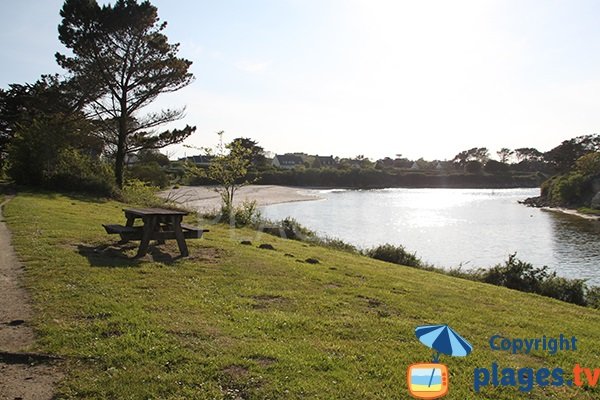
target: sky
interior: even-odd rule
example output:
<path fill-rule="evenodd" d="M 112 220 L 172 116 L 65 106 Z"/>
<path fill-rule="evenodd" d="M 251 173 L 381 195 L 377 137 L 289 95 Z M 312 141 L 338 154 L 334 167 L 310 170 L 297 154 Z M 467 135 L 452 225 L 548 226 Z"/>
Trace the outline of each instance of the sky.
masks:
<path fill-rule="evenodd" d="M 474 147 L 488 147 L 493 154 L 501 148 L 535 147 L 544 152 L 575 136 L 600 132 L 600 2 L 593 0 L 471 0 L 413 0 L 152 0 L 162 20 L 169 22 L 165 32 L 171 42 L 181 44 L 179 55 L 193 61 L 194 83 L 178 92 L 160 97 L 148 110 L 169 107 L 186 107 L 186 117 L 169 127 L 196 126 L 198 130 L 183 143 L 194 148 L 215 146 L 218 131 L 225 130 L 225 140 L 248 136 L 273 153 L 299 152 L 346 157 L 364 155 L 373 159 L 400 154 L 411 159 L 451 159 L 460 151 Z M 42 74 L 63 72 L 57 65 L 53 54 L 64 49 L 57 38 L 62 0 L 1 0 L 0 57 L 0 87 L 7 88 L 10 83 L 34 82 Z M 191 148 L 176 144 L 164 150 L 172 159 L 198 153 Z"/>

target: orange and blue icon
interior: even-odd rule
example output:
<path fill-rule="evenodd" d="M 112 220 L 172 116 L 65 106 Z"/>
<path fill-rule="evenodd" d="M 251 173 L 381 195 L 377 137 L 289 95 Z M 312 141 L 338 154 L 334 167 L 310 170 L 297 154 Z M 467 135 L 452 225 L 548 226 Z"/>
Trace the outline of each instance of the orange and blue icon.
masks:
<path fill-rule="evenodd" d="M 437 363 L 418 363 L 409 366 L 407 374 L 407 381 L 410 394 L 419 399 L 435 399 L 445 396 L 448 392 L 448 370 L 445 365 Z"/>
<path fill-rule="evenodd" d="M 415 333 L 418 339 L 425 345 L 434 350 L 432 363 L 419 363 L 410 365 L 407 372 L 407 376 L 408 388 L 411 395 L 418 399 L 434 399 L 443 397 L 449 392 L 449 376 L 447 366 L 439 363 L 439 358 L 441 354 L 462 357 L 470 354 L 473 348 L 472 345 L 447 325 L 429 325 L 416 328 Z"/>

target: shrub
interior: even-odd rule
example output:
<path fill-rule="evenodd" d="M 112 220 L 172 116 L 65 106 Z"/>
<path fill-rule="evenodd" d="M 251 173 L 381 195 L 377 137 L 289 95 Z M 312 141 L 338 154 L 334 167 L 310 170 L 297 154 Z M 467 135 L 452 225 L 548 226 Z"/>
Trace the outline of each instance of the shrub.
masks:
<path fill-rule="evenodd" d="M 483 282 L 505 287 L 526 292 L 540 293 L 541 282 L 548 278 L 549 274 L 547 265 L 537 269 L 531 264 L 518 259 L 515 254 L 511 254 L 504 265 L 498 265 L 486 270 L 479 270 L 478 274 Z"/>
<path fill-rule="evenodd" d="M 257 205 L 256 200 L 249 201 L 245 200 L 240 207 L 235 207 L 232 214 L 234 222 L 237 227 L 247 226 L 256 224 L 260 219 L 261 215 Z M 225 216 L 226 214 L 222 214 Z"/>
<path fill-rule="evenodd" d="M 402 245 L 396 246 L 388 243 L 388 244 L 381 245 L 365 251 L 365 255 L 372 258 L 397 264 L 402 265 L 416 267 L 421 267 L 423 264 L 420 258 L 416 256 L 416 253 L 410 253 Z"/>
<path fill-rule="evenodd" d="M 586 290 L 586 305 L 593 308 L 600 309 L 600 287 L 595 286 L 593 287 L 587 287 Z"/>
<path fill-rule="evenodd" d="M 48 165 L 43 173 L 43 181 L 42 186 L 52 188 L 65 190 L 86 192 L 108 196 L 113 195 L 116 189 L 114 182 L 112 167 L 105 162 L 89 156 L 74 148 L 66 148 L 59 151 L 56 156 L 56 161 L 52 169 Z"/>
<path fill-rule="evenodd" d="M 585 280 L 579 279 L 567 279 L 553 275 L 541 282 L 539 294 L 571 303 L 584 306 L 587 305 L 585 293 Z"/>
<path fill-rule="evenodd" d="M 153 161 L 154 162 L 136 164 L 132 166 L 126 171 L 128 179 L 136 179 L 155 187 L 163 188 L 168 186 L 170 182 L 169 177 L 164 168 L 160 166 L 157 162 Z"/>
<path fill-rule="evenodd" d="M 311 238 L 310 237 L 309 242 L 317 245 L 329 248 L 343 251 L 351 253 L 358 253 L 358 249 L 354 246 L 338 238 L 324 237 L 315 236 Z"/>
<path fill-rule="evenodd" d="M 149 185 L 137 179 L 130 179 L 125 182 L 117 197 L 122 202 L 132 205 L 146 207 L 159 207 L 165 205 L 165 200 L 157 196 L 159 188 L 154 186 Z"/>
<path fill-rule="evenodd" d="M 268 234 L 294 240 L 305 240 L 307 241 L 316 239 L 316 233 L 302 225 L 293 218 L 287 217 L 284 219 L 276 222 L 261 220 L 257 228 Z"/>

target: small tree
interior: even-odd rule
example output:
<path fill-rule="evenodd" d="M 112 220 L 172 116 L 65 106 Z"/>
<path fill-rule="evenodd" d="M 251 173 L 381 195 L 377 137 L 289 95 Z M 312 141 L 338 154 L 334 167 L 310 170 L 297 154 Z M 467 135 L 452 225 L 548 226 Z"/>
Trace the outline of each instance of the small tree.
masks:
<path fill-rule="evenodd" d="M 248 178 L 248 169 L 251 163 L 251 150 L 243 146 L 240 141 L 234 141 L 226 145 L 223 142 L 223 138 L 224 130 L 217 133 L 219 136 L 219 143 L 214 151 L 207 150 L 207 155 L 213 157 L 207 169 L 202 169 L 196 166 L 191 166 L 191 173 L 195 175 L 203 176 L 216 183 L 214 190 L 221 196 L 221 210 L 223 218 L 227 219 L 232 217 L 234 212 L 234 197 L 236 192 L 242 187 L 252 183 Z"/>

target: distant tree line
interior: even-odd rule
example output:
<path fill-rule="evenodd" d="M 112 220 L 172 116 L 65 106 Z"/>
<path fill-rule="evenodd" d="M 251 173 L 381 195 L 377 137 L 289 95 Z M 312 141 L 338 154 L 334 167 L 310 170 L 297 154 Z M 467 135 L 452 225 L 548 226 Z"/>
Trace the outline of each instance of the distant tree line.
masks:
<path fill-rule="evenodd" d="M 592 211 L 600 209 L 600 136 L 595 134 L 576 137 L 572 139 L 564 141 L 558 146 L 543 155 L 543 160 L 551 165 L 556 173 L 541 185 L 541 197 L 527 199 L 529 204 L 539 206 L 555 206 L 592 209 Z"/>

